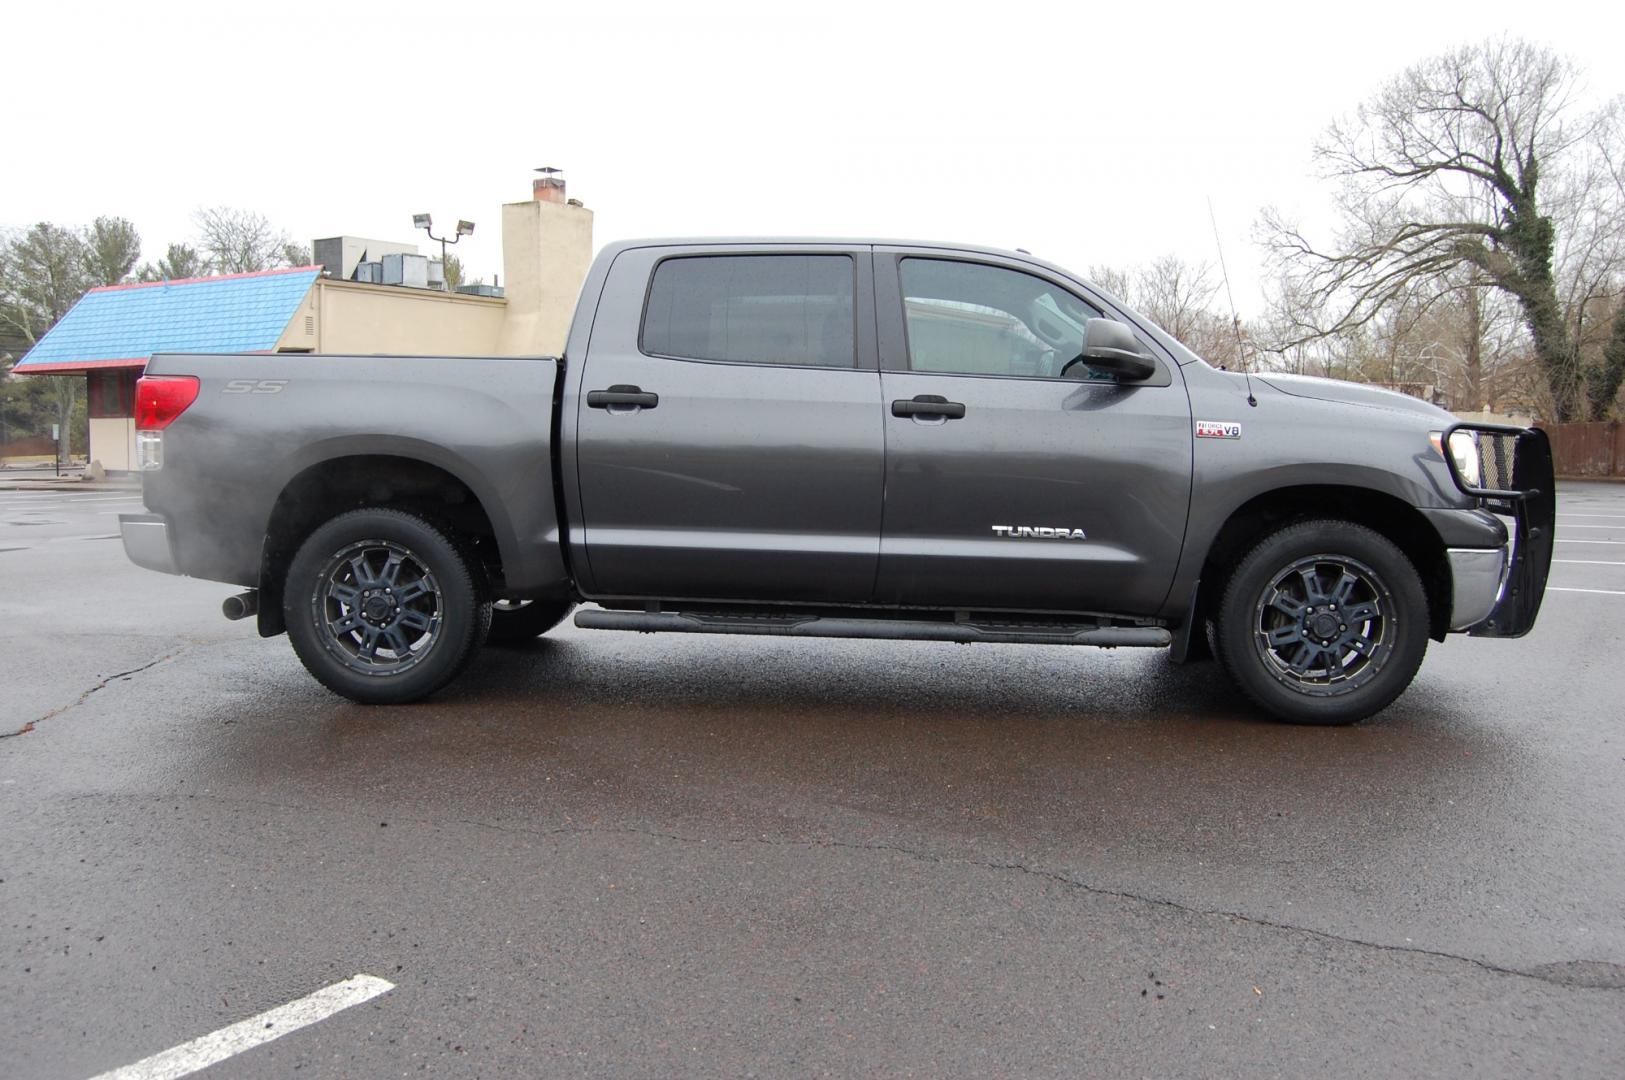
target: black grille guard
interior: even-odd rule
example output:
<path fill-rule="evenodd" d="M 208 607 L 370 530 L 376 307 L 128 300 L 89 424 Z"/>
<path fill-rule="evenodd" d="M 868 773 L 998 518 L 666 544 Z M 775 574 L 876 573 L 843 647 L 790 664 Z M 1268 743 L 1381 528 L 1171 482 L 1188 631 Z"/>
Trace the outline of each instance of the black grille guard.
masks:
<path fill-rule="evenodd" d="M 1512 554 L 1495 606 L 1485 620 L 1465 631 L 1472 636 L 1518 638 L 1532 630 L 1541 607 L 1553 554 L 1556 503 L 1554 466 L 1548 435 L 1541 429 L 1482 423 L 1462 422 L 1451 425 L 1441 436 L 1443 455 L 1453 480 L 1463 493 L 1481 500 L 1485 510 L 1513 517 Z M 1481 482 L 1490 479 L 1486 465 L 1495 467 L 1496 487 L 1469 485 L 1449 448 L 1451 436 L 1458 431 L 1474 432 L 1479 445 Z M 1510 460 L 1505 452 L 1505 443 L 1512 442 Z M 1510 482 L 1504 474 L 1509 459 L 1511 467 Z M 1486 441 L 1490 449 L 1490 462 L 1485 460 Z"/>

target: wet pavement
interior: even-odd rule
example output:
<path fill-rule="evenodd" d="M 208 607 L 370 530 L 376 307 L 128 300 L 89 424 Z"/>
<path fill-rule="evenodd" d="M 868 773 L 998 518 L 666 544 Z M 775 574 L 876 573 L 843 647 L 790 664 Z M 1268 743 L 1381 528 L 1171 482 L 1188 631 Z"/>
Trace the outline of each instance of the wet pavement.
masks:
<path fill-rule="evenodd" d="M 392 991 L 214 1067 L 217 1076 L 918 1075 L 1620 1075 L 1625 1072 L 1625 675 L 1625 487 L 1567 485 L 1560 498 L 1558 561 L 1539 627 L 1526 640 L 1435 643 L 1412 690 L 1382 716 L 1352 729 L 1298 729 L 1257 720 L 1211 664 L 1174 668 L 1156 651 L 628 635 L 563 629 L 522 649 L 487 649 L 457 684 L 427 704 L 368 710 L 329 695 L 303 673 L 287 646 L 217 615 L 229 587 L 150 574 L 125 563 L 103 504 L 82 493 L 0 493 L 0 734 L 0 776 L 0 1074 L 79 1079 L 141 1059 L 364 971 L 396 984 Z"/>

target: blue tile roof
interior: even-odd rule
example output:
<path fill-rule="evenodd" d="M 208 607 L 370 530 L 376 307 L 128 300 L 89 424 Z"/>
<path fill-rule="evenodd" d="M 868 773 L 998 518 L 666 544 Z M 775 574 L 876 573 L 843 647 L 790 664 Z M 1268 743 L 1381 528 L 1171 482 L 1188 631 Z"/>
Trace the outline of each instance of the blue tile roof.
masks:
<path fill-rule="evenodd" d="M 91 289 L 17 364 L 14 370 L 25 374 L 30 368 L 118 360 L 144 360 L 158 352 L 246 352 L 272 350 L 317 277 L 321 268 L 310 267 L 181 281 Z"/>

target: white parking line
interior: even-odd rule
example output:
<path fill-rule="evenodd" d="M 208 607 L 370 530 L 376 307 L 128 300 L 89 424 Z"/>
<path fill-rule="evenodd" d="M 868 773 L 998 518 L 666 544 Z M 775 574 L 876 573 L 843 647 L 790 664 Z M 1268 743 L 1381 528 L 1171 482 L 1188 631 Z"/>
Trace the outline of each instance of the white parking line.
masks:
<path fill-rule="evenodd" d="M 394 983 L 366 974 L 358 974 L 304 997 L 126 1066 L 99 1075 L 92 1080 L 176 1080 L 325 1019 L 339 1012 L 377 997 L 394 989 Z"/>
<path fill-rule="evenodd" d="M 1591 540 L 1583 539 L 1571 540 L 1558 537 L 1553 541 L 1557 543 L 1582 544 L 1595 544 L 1625 546 L 1625 541 L 1611 540 Z"/>
<path fill-rule="evenodd" d="M 1560 520 L 1557 523 L 1560 528 L 1573 529 L 1604 530 L 1614 530 L 1625 528 L 1625 525 L 1579 525 L 1566 523 Z"/>
<path fill-rule="evenodd" d="M 1557 516 L 1557 521 L 1561 522 L 1567 518 L 1580 518 L 1621 519 L 1625 519 L 1625 514 L 1569 513 L 1560 513 Z"/>
<path fill-rule="evenodd" d="M 1625 566 L 1625 561 L 1588 560 L 1565 559 L 1561 560 L 1555 559 L 1551 561 L 1555 564 L 1573 564 L 1596 565 Z"/>
<path fill-rule="evenodd" d="M 1583 593 L 1604 595 L 1625 596 L 1625 591 L 1617 590 L 1606 590 L 1548 586 L 1546 591 L 1553 592 Z"/>

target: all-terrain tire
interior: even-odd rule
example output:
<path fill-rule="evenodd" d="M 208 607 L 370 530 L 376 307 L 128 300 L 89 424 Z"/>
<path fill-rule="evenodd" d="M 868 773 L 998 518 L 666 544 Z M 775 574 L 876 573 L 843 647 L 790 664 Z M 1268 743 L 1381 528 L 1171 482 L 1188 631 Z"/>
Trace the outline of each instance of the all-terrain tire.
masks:
<path fill-rule="evenodd" d="M 420 516 L 400 510 L 377 508 L 345 512 L 319 527 L 301 544 L 290 565 L 283 589 L 284 617 L 292 646 L 307 670 L 329 690 L 363 704 L 400 704 L 425 698 L 452 680 L 482 644 L 491 624 L 490 606 L 480 565 L 454 535 Z"/>
<path fill-rule="evenodd" d="M 1220 661 L 1245 695 L 1267 712 L 1285 722 L 1340 726 L 1358 722 L 1386 708 L 1407 688 L 1421 664 L 1428 642 L 1429 614 L 1426 594 L 1416 568 L 1396 545 L 1372 529 L 1346 520 L 1320 519 L 1289 524 L 1266 536 L 1240 559 L 1225 586 L 1215 618 L 1215 646 Z"/>

